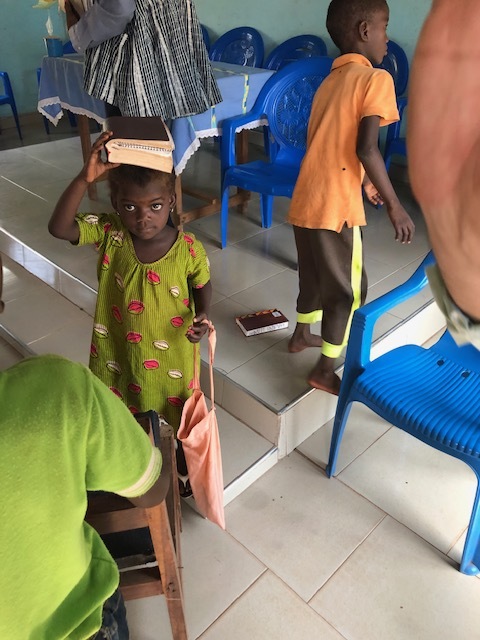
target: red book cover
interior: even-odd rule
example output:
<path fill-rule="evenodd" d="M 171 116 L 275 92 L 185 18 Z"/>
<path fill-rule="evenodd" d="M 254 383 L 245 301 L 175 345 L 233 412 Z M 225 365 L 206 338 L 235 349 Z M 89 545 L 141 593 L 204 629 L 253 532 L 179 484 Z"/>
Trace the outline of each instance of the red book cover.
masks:
<path fill-rule="evenodd" d="M 247 337 L 280 329 L 288 328 L 288 320 L 284 314 L 277 309 L 268 309 L 236 317 L 236 322 L 240 328 Z"/>

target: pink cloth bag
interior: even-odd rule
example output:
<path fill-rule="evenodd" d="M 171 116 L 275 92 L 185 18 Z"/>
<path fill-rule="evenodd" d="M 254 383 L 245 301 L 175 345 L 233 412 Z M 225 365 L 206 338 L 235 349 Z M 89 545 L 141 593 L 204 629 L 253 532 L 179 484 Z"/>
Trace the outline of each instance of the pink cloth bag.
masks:
<path fill-rule="evenodd" d="M 205 395 L 200 388 L 196 359 L 197 348 L 195 351 L 195 365 L 194 391 L 184 404 L 180 426 L 176 437 L 182 442 L 190 483 L 195 501 L 198 509 L 203 516 L 225 529 L 225 520 L 223 500 L 224 487 L 221 452 L 214 400 L 213 365 L 216 342 L 216 334 L 213 325 L 209 322 L 209 359 L 211 407 L 208 411 Z"/>

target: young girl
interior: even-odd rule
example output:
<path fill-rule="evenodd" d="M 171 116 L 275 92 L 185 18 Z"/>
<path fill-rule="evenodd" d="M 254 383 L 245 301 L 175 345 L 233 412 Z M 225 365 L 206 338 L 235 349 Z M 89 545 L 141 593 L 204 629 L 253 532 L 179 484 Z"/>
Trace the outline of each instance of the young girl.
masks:
<path fill-rule="evenodd" d="M 130 409 L 132 413 L 154 409 L 176 430 L 179 426 L 183 404 L 192 391 L 194 372 L 194 349 L 206 331 L 211 292 L 208 258 L 203 247 L 192 234 L 181 233 L 166 224 L 175 202 L 173 175 L 139 167 L 102 162 L 101 155 L 103 147 L 112 134 L 106 131 L 96 140 L 86 165 L 60 197 L 49 223 L 49 230 L 52 235 L 79 245 L 94 244 L 98 247 L 98 294 L 91 347 L 90 368 Z M 89 184 L 106 172 L 110 183 L 112 204 L 117 212 L 112 214 L 77 214 L 77 210 Z"/>

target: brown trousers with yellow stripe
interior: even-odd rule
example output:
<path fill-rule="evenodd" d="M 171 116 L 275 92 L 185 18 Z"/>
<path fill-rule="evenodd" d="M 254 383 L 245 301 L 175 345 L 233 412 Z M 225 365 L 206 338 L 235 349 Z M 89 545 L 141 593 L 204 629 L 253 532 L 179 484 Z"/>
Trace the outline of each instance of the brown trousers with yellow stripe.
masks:
<path fill-rule="evenodd" d="M 367 278 L 364 266 L 361 227 L 348 228 L 345 224 L 340 233 L 330 230 L 293 227 L 298 256 L 299 286 L 299 294 L 297 300 L 297 323 L 312 324 L 318 321 L 322 323 L 321 333 L 323 341 L 321 353 L 329 358 L 338 358 L 347 342 L 354 311 L 365 302 L 367 290 Z"/>

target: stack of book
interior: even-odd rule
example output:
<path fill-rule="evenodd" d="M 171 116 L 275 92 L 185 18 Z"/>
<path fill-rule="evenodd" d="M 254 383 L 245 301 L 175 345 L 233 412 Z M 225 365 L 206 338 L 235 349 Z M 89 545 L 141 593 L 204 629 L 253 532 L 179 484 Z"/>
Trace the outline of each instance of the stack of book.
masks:
<path fill-rule="evenodd" d="M 264 333 L 281 329 L 288 328 L 288 320 L 284 314 L 277 309 L 268 309 L 236 317 L 236 322 L 240 328 L 247 337 Z"/>
<path fill-rule="evenodd" d="M 112 131 L 113 135 L 105 145 L 109 162 L 127 164 L 145 167 L 168 173 L 173 172 L 173 155 L 174 143 L 169 130 L 160 117 L 132 117 L 114 116 L 107 119 L 105 123 L 105 130 Z"/>

